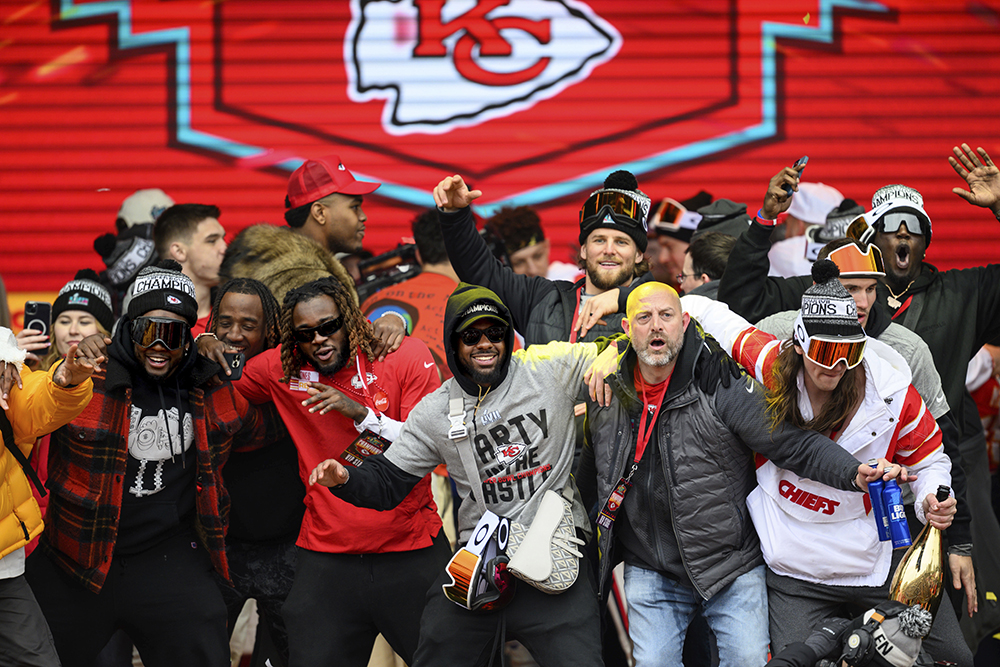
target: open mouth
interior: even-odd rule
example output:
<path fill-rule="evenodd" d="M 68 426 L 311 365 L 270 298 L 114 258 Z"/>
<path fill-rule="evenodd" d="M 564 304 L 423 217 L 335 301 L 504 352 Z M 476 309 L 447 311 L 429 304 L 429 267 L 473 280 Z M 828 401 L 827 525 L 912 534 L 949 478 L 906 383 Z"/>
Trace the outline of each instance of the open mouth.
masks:
<path fill-rule="evenodd" d="M 316 358 L 322 362 L 326 362 L 330 360 L 335 353 L 335 349 L 332 347 L 324 347 L 317 350 L 316 354 Z"/>
<path fill-rule="evenodd" d="M 651 338 L 648 344 L 649 349 L 654 351 L 658 351 L 662 350 L 666 348 L 666 342 L 663 338 L 655 337 Z"/>
<path fill-rule="evenodd" d="M 149 366 L 154 369 L 165 369 L 169 362 L 169 357 L 155 354 L 147 354 L 145 359 Z"/>
<path fill-rule="evenodd" d="M 471 355 L 472 360 L 478 367 L 488 367 L 494 364 L 498 356 L 496 352 L 484 352 Z"/>
<path fill-rule="evenodd" d="M 910 250 L 909 245 L 901 244 L 896 246 L 895 255 L 896 265 L 899 270 L 904 271 L 910 266 Z"/>

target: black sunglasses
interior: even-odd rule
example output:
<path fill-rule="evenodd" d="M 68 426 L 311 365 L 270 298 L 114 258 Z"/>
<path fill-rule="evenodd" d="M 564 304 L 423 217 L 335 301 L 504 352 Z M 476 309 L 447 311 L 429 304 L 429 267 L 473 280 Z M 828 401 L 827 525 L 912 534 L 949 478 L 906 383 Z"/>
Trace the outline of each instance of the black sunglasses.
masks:
<path fill-rule="evenodd" d="M 473 346 L 478 344 L 484 334 L 491 343 L 500 343 L 505 339 L 507 332 L 507 327 L 501 326 L 492 326 L 484 330 L 472 328 L 465 329 L 460 335 L 462 342 L 467 346 Z"/>
<path fill-rule="evenodd" d="M 186 344 L 190 328 L 186 321 L 166 318 L 144 317 L 138 317 L 132 322 L 131 331 L 131 338 L 135 344 L 144 349 L 148 348 L 159 342 L 168 350 L 173 351 L 180 349 Z"/>
<path fill-rule="evenodd" d="M 310 328 L 296 329 L 292 330 L 292 336 L 297 342 L 304 343 L 309 343 L 313 341 L 316 333 L 325 338 L 331 336 L 337 332 L 342 328 L 344 320 L 343 314 L 334 319 L 328 320 L 315 327 Z"/>

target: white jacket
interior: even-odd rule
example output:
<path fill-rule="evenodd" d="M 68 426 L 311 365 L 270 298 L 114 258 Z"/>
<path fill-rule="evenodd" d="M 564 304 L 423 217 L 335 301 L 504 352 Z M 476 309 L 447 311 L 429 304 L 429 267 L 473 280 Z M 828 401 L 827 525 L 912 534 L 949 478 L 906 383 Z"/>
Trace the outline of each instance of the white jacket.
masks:
<path fill-rule="evenodd" d="M 757 469 L 758 487 L 749 495 L 748 504 L 768 566 L 778 574 L 829 585 L 881 586 L 888 577 L 891 558 L 891 542 L 879 542 L 868 495 L 841 491 L 798 476 L 767 461 Z M 922 500 L 940 485 L 951 486 L 950 461 L 943 451 L 939 427 L 910 383 L 910 372 L 903 358 L 889 347 L 869 337 L 863 362 L 866 376 L 865 395 L 858 411 L 838 436 L 837 443 L 861 461 L 883 457 L 900 464 L 919 477 L 911 485 L 917 499 L 915 506 L 918 518 L 924 523 Z M 751 326 L 721 303 L 693 295 L 682 298 L 683 307 L 766 387 L 772 383 L 771 369 L 783 342 Z M 799 410 L 807 421 L 814 416 L 805 388 L 803 371 L 798 376 Z"/>

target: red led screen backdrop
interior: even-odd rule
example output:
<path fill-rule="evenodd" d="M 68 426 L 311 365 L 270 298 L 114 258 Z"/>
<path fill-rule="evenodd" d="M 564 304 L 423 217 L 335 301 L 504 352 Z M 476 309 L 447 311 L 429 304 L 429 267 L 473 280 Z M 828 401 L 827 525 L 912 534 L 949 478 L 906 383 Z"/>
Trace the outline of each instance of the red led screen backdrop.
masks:
<path fill-rule="evenodd" d="M 484 192 L 480 214 L 507 203 L 537 206 L 561 260 L 569 260 L 580 202 L 615 168 L 631 169 L 652 198 L 686 198 L 701 189 L 758 207 L 769 176 L 804 154 L 811 156 L 804 180 L 827 182 L 864 205 L 879 186 L 901 181 L 922 191 L 935 231 L 928 258 L 944 269 L 995 260 L 1000 244 L 1000 223 L 950 193 L 961 182 L 945 161 L 955 143 L 982 145 L 1000 160 L 1000 1 L 758 0 L 373 0 L 309 1 L 202 0 L 4 1 L 0 2 L 0 230 L 0 270 L 10 292 L 55 291 L 80 267 L 104 268 L 92 247 L 94 237 L 111 230 L 120 201 L 138 188 L 161 187 L 177 201 L 217 204 L 229 234 L 258 221 L 281 223 L 287 174 L 304 158 L 336 153 L 357 176 L 386 184 L 366 201 L 368 249 L 378 252 L 395 247 L 416 210 L 432 203 L 428 191 L 444 175 L 460 173 Z"/>

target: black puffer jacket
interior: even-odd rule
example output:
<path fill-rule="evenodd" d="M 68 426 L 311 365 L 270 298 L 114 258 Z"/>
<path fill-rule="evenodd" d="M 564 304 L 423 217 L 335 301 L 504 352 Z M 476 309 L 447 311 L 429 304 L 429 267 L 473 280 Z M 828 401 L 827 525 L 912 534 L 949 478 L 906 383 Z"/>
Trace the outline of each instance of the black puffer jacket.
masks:
<path fill-rule="evenodd" d="M 700 355 L 709 353 L 699 327 L 692 321 L 688 328 L 656 422 L 661 467 L 651 478 L 641 474 L 633 478 L 633 485 L 649 485 L 650 497 L 665 498 L 668 505 L 656 514 L 673 517 L 670 525 L 654 527 L 654 531 L 672 530 L 688 577 L 702 598 L 711 598 L 739 576 L 764 563 L 758 538 L 747 510 L 746 497 L 756 484 L 753 450 L 763 454 L 780 466 L 839 489 L 852 489 L 859 462 L 836 443 L 819 434 L 785 425 L 771 433 L 765 411 L 764 388 L 748 376 L 725 387 L 720 383 L 711 395 L 702 391 L 694 378 Z M 642 403 L 634 388 L 635 352 L 630 345 L 620 354 L 617 374 L 608 378 L 615 398 L 607 409 L 588 402 L 585 449 L 578 480 L 589 506 L 594 497 L 603 505 L 615 484 L 626 474 L 635 456 L 636 430 Z M 606 582 L 611 570 L 621 557 L 615 555 L 613 528 L 599 531 L 600 582 Z M 644 521 L 649 517 L 630 517 L 632 523 Z M 665 487 L 666 494 L 654 492 Z"/>

